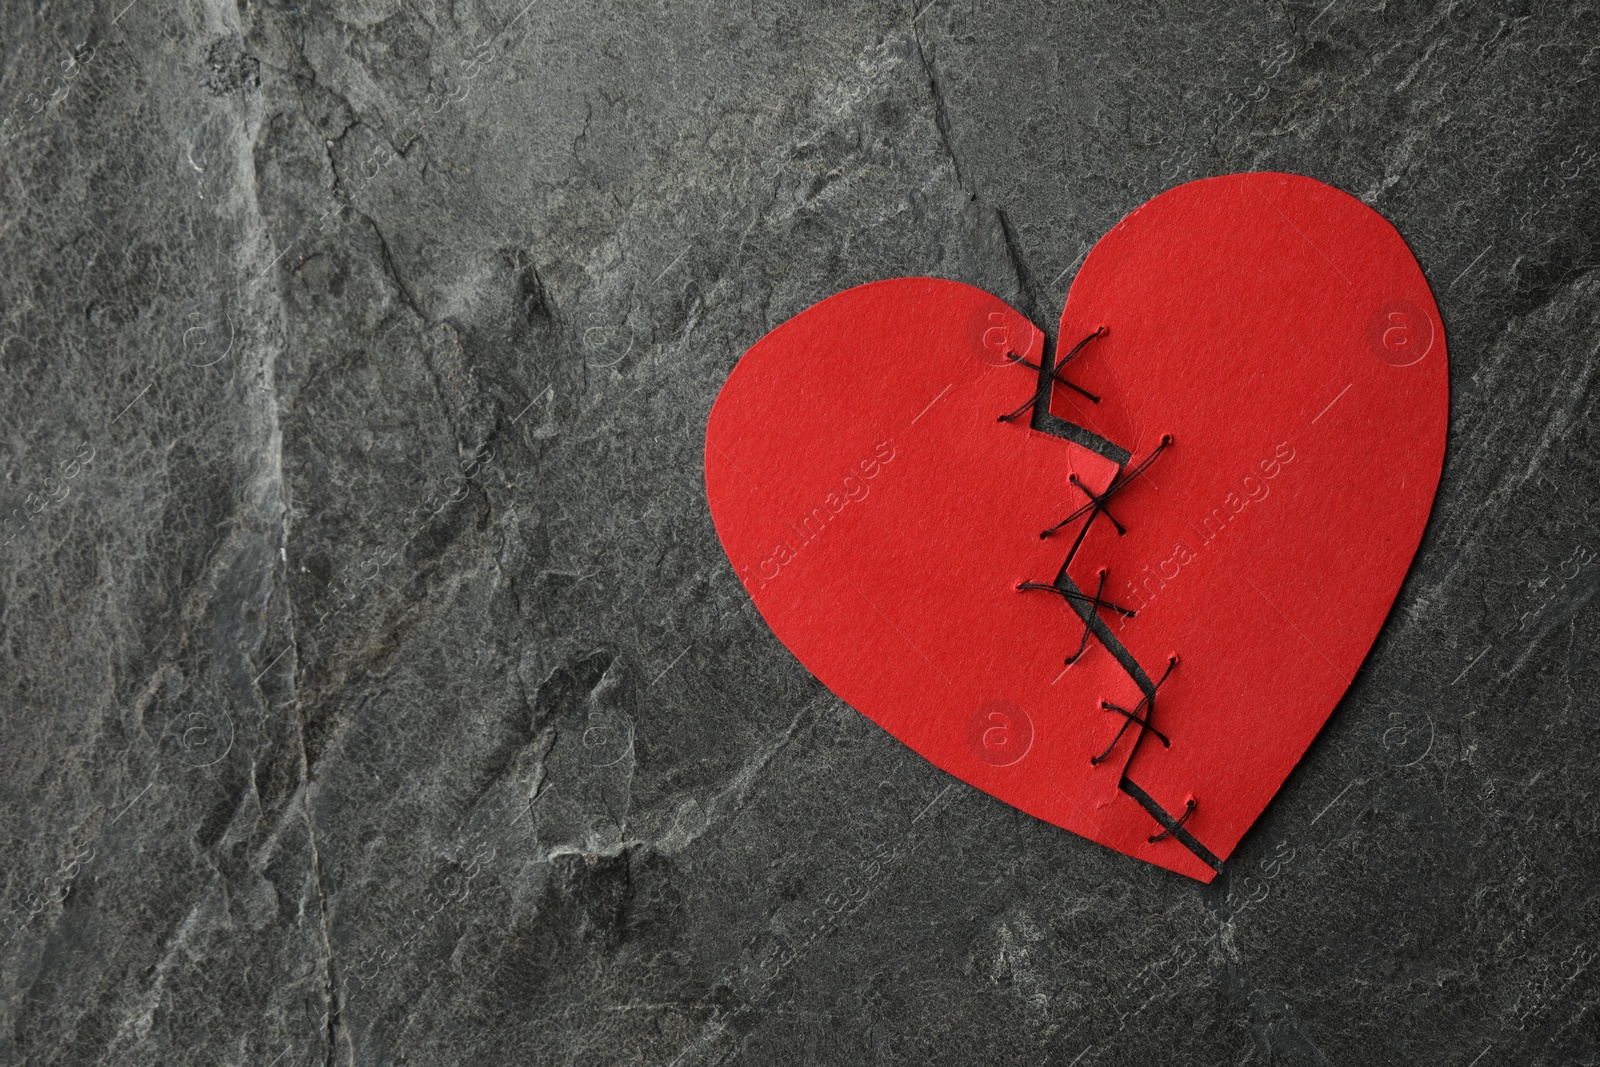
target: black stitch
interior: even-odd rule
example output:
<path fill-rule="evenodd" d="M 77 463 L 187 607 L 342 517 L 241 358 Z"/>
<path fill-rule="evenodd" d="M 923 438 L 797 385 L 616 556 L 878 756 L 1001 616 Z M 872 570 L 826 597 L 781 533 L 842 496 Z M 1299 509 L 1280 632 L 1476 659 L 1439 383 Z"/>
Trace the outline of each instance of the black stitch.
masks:
<path fill-rule="evenodd" d="M 1092 340 L 1105 332 L 1105 326 L 1100 326 L 1096 331 L 1084 338 L 1073 347 L 1066 356 L 1052 364 L 1047 374 L 1042 375 L 1050 382 L 1058 382 L 1078 392 L 1095 403 L 1100 403 L 1100 398 L 1062 377 L 1062 367 L 1073 358 Z M 997 417 L 997 421 L 1006 422 L 1014 421 L 1038 403 L 1044 390 L 1040 389 L 1028 400 L 1012 412 Z M 1034 364 L 1013 353 L 1008 352 L 1006 357 L 1014 362 L 1043 373 L 1043 364 Z"/>
<path fill-rule="evenodd" d="M 1076 663 L 1085 651 L 1091 632 L 1090 628 L 1086 623 L 1077 650 L 1065 659 L 1064 664 L 1069 667 Z M 1107 569 L 1102 567 L 1099 571 L 1099 581 L 1094 599 L 1098 601 L 1101 597 L 1107 576 Z M 1137 612 L 1131 612 L 1127 617 L 1132 618 Z"/>
<path fill-rule="evenodd" d="M 1102 710 L 1113 712 L 1121 715 L 1131 722 L 1136 723 L 1158 738 L 1165 748 L 1171 748 L 1171 743 L 1169 738 L 1148 721 L 1148 718 L 1140 718 L 1137 713 L 1140 704 L 1133 710 L 1126 709 L 1102 700 L 1101 705 Z"/>
<path fill-rule="evenodd" d="M 1108 758 L 1119 742 L 1130 724 L 1135 723 L 1149 730 L 1162 740 L 1164 747 L 1170 747 L 1170 741 L 1162 734 L 1155 730 L 1150 721 L 1154 711 L 1155 695 L 1161 686 L 1167 680 L 1178 661 L 1178 656 L 1174 655 L 1169 658 L 1167 668 L 1160 680 L 1156 681 L 1148 690 L 1144 690 L 1142 698 L 1132 711 L 1102 701 L 1102 709 L 1120 714 L 1125 718 L 1116 735 L 1106 749 L 1098 757 L 1091 757 L 1091 765 L 1097 765 Z M 1140 718 L 1139 712 L 1148 706 L 1149 710 Z"/>
<path fill-rule="evenodd" d="M 1186 801 L 1184 814 L 1178 818 L 1171 827 L 1165 828 L 1159 833 L 1148 838 L 1148 842 L 1152 844 L 1157 843 L 1173 835 L 1181 829 L 1196 807 L 1196 801 L 1192 797 Z"/>
<path fill-rule="evenodd" d="M 1171 827 L 1173 836 L 1203 862 L 1215 870 L 1222 871 L 1222 861 L 1183 827 L 1176 825 L 1176 820 L 1130 778 L 1124 775 L 1118 785 L 1119 790 L 1136 801 L 1163 827 Z"/>
<path fill-rule="evenodd" d="M 1141 476 L 1172 440 L 1171 434 L 1163 436 L 1156 449 L 1132 471 L 1119 474 L 1112 482 L 1105 493 L 1097 497 L 1073 474 L 1069 479 L 1090 498 L 1090 503 L 1080 508 L 1056 526 L 1041 533 L 1041 539 L 1045 539 L 1062 526 L 1087 513 L 1087 517 L 1066 557 L 1064 567 L 1071 564 L 1084 542 L 1095 517 L 1104 513 L 1122 537 L 1127 531 L 1119 521 L 1106 510 L 1106 505 L 1113 496 L 1137 477 Z"/>
<path fill-rule="evenodd" d="M 1125 617 L 1131 618 L 1137 615 L 1135 611 L 1100 598 L 1098 594 L 1091 596 L 1075 589 L 1064 589 L 1052 584 L 1025 581 L 1018 584 L 1016 588 L 1020 591 L 1036 590 L 1053 592 L 1070 601 L 1075 601 L 1094 607 L 1113 611 Z"/>
<path fill-rule="evenodd" d="M 1151 690 L 1154 684 L 1138 663 L 1098 616 L 1094 608 L 1069 597 L 1066 601 L 1087 628 L 1102 644 L 1124 670 L 1145 693 Z M 1066 572 L 1065 563 L 1054 582 L 1057 587 L 1077 592 L 1083 592 Z"/>
<path fill-rule="evenodd" d="M 1090 501 L 1090 505 L 1084 506 L 1106 516 L 1110 520 L 1120 536 L 1126 534 L 1126 528 L 1107 510 L 1106 506 L 1112 493 L 1119 487 L 1114 481 L 1105 495 L 1097 496 L 1074 473 L 1069 476 L 1069 481 L 1083 492 Z M 1069 519 L 1040 534 L 1042 540 L 1049 536 Z M 1081 509 L 1076 514 L 1081 514 Z"/>
<path fill-rule="evenodd" d="M 1174 442 L 1171 434 L 1164 434 L 1156 448 L 1133 469 L 1119 474 L 1103 494 L 1097 497 L 1073 474 L 1069 480 L 1083 491 L 1090 501 L 1053 526 L 1041 533 L 1041 539 L 1047 538 L 1058 530 L 1086 514 L 1090 515 L 1090 524 L 1095 514 L 1106 513 L 1120 533 L 1125 533 L 1125 528 L 1104 510 L 1111 498 L 1144 473 L 1159 455 Z"/>
<path fill-rule="evenodd" d="M 1047 338 L 1042 348 L 1035 392 L 1035 401 L 1029 425 L 1031 430 L 1063 438 L 1090 450 L 1116 464 L 1119 469 L 1127 464 L 1132 458 L 1128 451 L 1088 429 L 1051 413 L 1050 409 L 1055 381 L 1054 376 L 1056 364 L 1054 343 Z"/>
<path fill-rule="evenodd" d="M 1077 392 L 1092 402 L 1097 404 L 1101 402 L 1101 397 L 1062 377 L 1059 367 L 1051 374 L 1055 381 Z M 1041 366 L 1013 353 L 1008 352 L 1005 357 L 1013 362 L 1036 371 L 1041 370 Z M 1012 421 L 1031 405 L 1033 401 L 1029 403 L 1009 416 L 1002 416 L 1000 421 Z"/>

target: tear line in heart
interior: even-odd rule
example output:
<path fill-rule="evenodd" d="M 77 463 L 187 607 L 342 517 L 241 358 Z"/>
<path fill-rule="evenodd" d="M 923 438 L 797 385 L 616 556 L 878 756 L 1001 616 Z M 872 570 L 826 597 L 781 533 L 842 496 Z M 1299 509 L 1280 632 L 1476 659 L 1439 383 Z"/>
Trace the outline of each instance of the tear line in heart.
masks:
<path fill-rule="evenodd" d="M 1131 614 L 1100 598 L 1101 589 L 1092 594 L 1074 581 L 1067 572 L 1095 519 L 1105 513 L 1108 498 L 1131 479 L 1128 469 L 1133 453 L 1090 430 L 1050 412 L 1056 384 L 1067 385 L 1097 403 L 1097 399 L 1063 378 L 1054 347 L 1047 338 L 1037 369 L 1038 379 L 1029 425 L 1032 430 L 1060 437 L 1090 450 L 1117 465 L 1116 473 L 1108 488 L 1097 495 L 1075 481 L 1089 499 L 1083 526 L 1051 585 L 1086 626 L 1084 641 L 1094 635 L 1138 687 L 1144 699 L 1132 711 L 1103 704 L 1102 709 L 1123 715 L 1124 723 L 1102 759 L 1116 748 L 1128 726 L 1137 726 L 1135 749 L 1147 733 L 1155 733 L 1165 742 L 1154 723 L 1156 693 L 1168 674 L 1155 681 L 1098 614 L 1103 607 L 1119 611 L 1125 625 Z M 1134 782 L 1123 771 L 1117 788 L 1140 804 L 1163 829 L 1150 842 L 1171 836 L 1214 870 L 1221 871 L 1221 860 L 1183 827 L 1198 802 L 1190 796 L 1183 813 L 1174 816 Z M 1104 326 L 1082 340 L 1060 362 L 1063 366 L 1094 339 L 1105 334 Z M 1134 470 L 1141 471 L 1173 440 L 1166 435 L 1159 446 Z M 1169 674 L 1179 661 L 1175 655 L 1166 666 Z M 1033 367 L 1013 353 L 1014 362 Z M 1069 662 L 1069 666 L 1084 649 L 1083 644 Z M 1000 418 L 1007 422 L 1020 411 Z"/>

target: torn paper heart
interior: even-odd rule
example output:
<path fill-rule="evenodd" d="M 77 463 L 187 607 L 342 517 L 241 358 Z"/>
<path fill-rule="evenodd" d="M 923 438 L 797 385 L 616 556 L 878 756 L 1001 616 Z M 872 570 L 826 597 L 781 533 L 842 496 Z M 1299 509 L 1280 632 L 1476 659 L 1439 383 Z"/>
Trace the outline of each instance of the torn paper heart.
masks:
<path fill-rule="evenodd" d="M 1309 178 L 1260 172 L 1195 181 L 1158 196 L 1122 220 L 1088 255 L 1064 306 L 1058 351 L 1018 312 L 976 288 L 936 279 L 898 279 L 861 286 L 825 300 L 768 333 L 737 364 L 716 401 L 707 429 L 706 474 L 710 510 L 730 560 L 771 629 L 833 692 L 944 770 L 1025 811 L 1128 854 L 1208 882 L 1282 783 L 1349 685 L 1389 610 L 1422 535 L 1441 471 L 1449 402 L 1444 331 L 1423 274 L 1395 229 L 1356 199 Z"/>

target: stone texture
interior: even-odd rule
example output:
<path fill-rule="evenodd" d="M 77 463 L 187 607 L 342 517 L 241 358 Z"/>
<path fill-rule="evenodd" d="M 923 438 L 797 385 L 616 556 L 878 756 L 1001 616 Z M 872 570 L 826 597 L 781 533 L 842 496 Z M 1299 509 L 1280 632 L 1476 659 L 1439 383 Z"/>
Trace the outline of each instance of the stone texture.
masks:
<path fill-rule="evenodd" d="M 1600 1059 L 1600 757 L 1596 753 L 1596 388 L 1600 14 L 1593 3 L 1445 2 L 749 4 L 569 0 L 40 3 L 0 12 L 4 216 L 0 223 L 0 501 L 8 518 L 0 586 L 1 1048 L 4 1063 L 1191 1064 L 1594 1063 Z M 719 383 L 746 347 L 778 322 L 838 288 L 886 276 L 933 273 L 990 288 L 1051 329 L 1081 254 L 1126 211 L 1180 180 L 1243 169 L 1298 170 L 1355 192 L 1397 224 L 1432 279 L 1449 331 L 1454 389 L 1450 455 L 1428 537 L 1387 627 L 1335 717 L 1215 886 L 1206 889 L 1103 850 L 951 782 L 820 688 L 755 617 L 716 542 L 701 488 L 701 428 Z"/>

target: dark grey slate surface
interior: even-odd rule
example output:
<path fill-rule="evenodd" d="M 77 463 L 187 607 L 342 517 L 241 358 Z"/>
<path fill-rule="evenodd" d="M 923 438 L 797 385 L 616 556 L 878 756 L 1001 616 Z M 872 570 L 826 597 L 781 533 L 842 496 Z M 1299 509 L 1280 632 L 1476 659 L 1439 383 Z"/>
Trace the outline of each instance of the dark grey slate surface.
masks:
<path fill-rule="evenodd" d="M 1600 1061 L 1600 759 L 1596 750 L 1596 404 L 1600 15 L 1593 3 L 1477 2 L 823 4 L 422 0 L 7 3 L 1 20 L 0 501 L 8 518 L 0 585 L 1 1062 L 37 1064 L 1442 1064 L 1562 1064 Z M 701 429 L 716 389 L 741 352 L 773 325 L 840 287 L 892 275 L 938 274 L 990 288 L 1051 329 L 1082 252 L 1123 213 L 1180 180 L 1244 169 L 1298 170 L 1355 192 L 1397 224 L 1431 278 L 1450 334 L 1454 423 L 1440 499 L 1417 565 L 1353 690 L 1215 887 L 1204 888 L 1054 830 L 945 777 L 824 691 L 764 629 L 719 551 L 701 489 Z"/>

